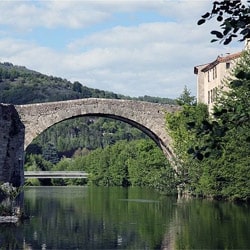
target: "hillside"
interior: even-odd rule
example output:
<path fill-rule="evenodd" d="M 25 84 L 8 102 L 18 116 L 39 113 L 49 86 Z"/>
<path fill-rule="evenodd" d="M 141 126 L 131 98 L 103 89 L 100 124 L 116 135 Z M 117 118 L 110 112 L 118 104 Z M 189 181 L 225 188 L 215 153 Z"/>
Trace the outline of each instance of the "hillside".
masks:
<path fill-rule="evenodd" d="M 41 102 L 58 101 L 74 99 L 88 98 L 92 97 L 96 98 L 129 99 L 134 99 L 152 102 L 175 104 L 174 100 L 167 98 L 152 97 L 148 96 L 133 98 L 126 96 L 107 91 L 91 88 L 84 86 L 79 82 L 75 82 L 73 83 L 65 79 L 59 78 L 61 77 L 48 76 L 32 70 L 30 70 L 23 66 L 16 66 L 11 63 L 5 62 L 0 64 L 0 102 L 4 103 L 19 104 L 37 103 Z"/>
<path fill-rule="evenodd" d="M 26 149 L 26 155 L 33 154 L 40 154 L 46 159 L 55 162 L 64 156 L 70 157 L 80 150 L 85 150 L 90 151 L 99 148 L 103 148 L 109 145 L 112 145 L 121 140 L 125 140 L 129 141 L 144 138 L 147 136 L 137 129 L 125 123 L 110 119 L 94 117 L 81 117 L 76 119 L 64 121 L 50 128 L 35 139 L 31 145 Z M 90 98 L 90 97 L 99 98 L 126 99 L 133 99 L 152 102 L 174 104 L 174 100 L 167 98 L 152 97 L 148 96 L 133 98 L 121 95 L 111 92 L 87 87 L 78 82 L 73 83 L 65 79 L 52 76 L 48 76 L 32 70 L 30 70 L 23 66 L 16 66 L 10 63 L 0 63 L 0 102 L 4 103 L 23 104 L 67 100 L 71 99 Z"/>

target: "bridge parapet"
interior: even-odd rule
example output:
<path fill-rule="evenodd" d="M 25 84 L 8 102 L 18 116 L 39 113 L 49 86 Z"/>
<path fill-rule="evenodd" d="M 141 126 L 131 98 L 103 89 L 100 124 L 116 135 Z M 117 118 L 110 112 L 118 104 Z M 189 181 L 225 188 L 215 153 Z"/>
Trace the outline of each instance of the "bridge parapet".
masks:
<path fill-rule="evenodd" d="M 54 179 L 63 178 L 63 179 L 67 178 L 84 178 L 84 179 L 88 178 L 88 173 L 87 173 L 83 171 L 24 171 L 24 177 L 27 178 L 34 178 L 45 179 L 50 178 Z"/>

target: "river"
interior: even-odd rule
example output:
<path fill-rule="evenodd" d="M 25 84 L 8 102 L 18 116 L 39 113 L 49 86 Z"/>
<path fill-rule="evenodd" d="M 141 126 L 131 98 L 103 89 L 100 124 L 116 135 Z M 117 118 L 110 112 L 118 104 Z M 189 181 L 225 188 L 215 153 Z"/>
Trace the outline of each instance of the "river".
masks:
<path fill-rule="evenodd" d="M 250 249 L 250 208 L 246 205 L 237 205 L 232 203 L 193 199 L 185 200 L 178 200 L 174 197 L 166 197 L 152 190 L 143 188 L 130 188 L 84 187 L 30 187 L 25 189 L 24 196 L 24 208 L 26 213 L 30 215 L 30 219 L 18 224 L 0 224 L 0 249 L 130 249 L 218 249 Z"/>

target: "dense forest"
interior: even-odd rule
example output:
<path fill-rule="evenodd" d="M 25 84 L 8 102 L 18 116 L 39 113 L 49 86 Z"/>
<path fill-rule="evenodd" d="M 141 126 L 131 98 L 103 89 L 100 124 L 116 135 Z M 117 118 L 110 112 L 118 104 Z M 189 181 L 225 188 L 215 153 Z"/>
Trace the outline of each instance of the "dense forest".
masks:
<path fill-rule="evenodd" d="M 152 140 L 146 139 L 141 139 L 128 142 L 125 140 L 118 141 L 116 144 L 107 146 L 103 149 L 99 148 L 90 152 L 85 149 L 81 150 L 78 150 L 72 158 L 62 158 L 58 163 L 54 164 L 50 161 L 45 160 L 41 155 L 31 154 L 26 164 L 26 168 L 31 171 L 40 170 L 53 170 L 57 171 L 64 170 L 71 171 L 76 170 L 85 171 L 90 174 L 88 180 L 89 184 L 93 184 L 99 186 L 121 186 L 125 187 L 130 186 L 151 187 L 163 193 L 176 193 L 175 173 L 160 149 L 155 144 Z M 29 185 L 82 185 L 86 184 L 86 179 L 67 179 L 41 180 L 31 179 L 27 181 Z"/>

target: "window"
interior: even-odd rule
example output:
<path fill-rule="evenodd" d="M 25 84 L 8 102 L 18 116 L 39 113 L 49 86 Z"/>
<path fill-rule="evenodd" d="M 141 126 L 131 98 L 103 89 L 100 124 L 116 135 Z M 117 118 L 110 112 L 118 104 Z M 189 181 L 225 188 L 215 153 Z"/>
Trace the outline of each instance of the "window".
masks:
<path fill-rule="evenodd" d="M 208 104 L 210 104 L 210 91 L 208 91 Z"/>
<path fill-rule="evenodd" d="M 217 87 L 215 87 L 213 93 L 213 100 L 216 101 L 217 99 L 217 91 L 218 91 Z"/>
<path fill-rule="evenodd" d="M 230 67 L 230 62 L 227 62 L 226 65 L 226 69 L 229 69 Z"/>
<path fill-rule="evenodd" d="M 213 79 L 217 78 L 217 70 L 216 65 L 213 69 Z"/>
<path fill-rule="evenodd" d="M 208 82 L 210 82 L 210 72 L 208 70 Z"/>

